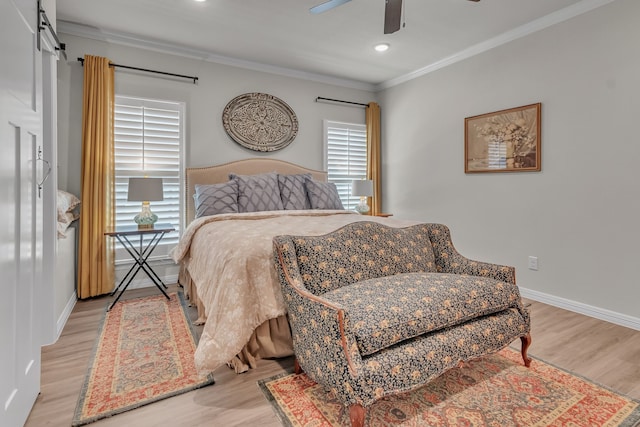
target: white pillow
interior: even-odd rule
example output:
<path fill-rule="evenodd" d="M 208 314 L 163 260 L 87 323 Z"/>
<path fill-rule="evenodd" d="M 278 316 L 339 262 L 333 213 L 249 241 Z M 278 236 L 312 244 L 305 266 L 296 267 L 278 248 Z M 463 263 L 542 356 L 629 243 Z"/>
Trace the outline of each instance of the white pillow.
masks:
<path fill-rule="evenodd" d="M 72 194 L 62 190 L 57 190 L 57 234 L 59 238 L 66 238 L 66 230 L 73 221 L 79 218 L 79 214 L 77 210 L 81 202 L 77 197 Z"/>
<path fill-rule="evenodd" d="M 65 222 L 67 219 L 67 213 L 71 213 L 74 217 L 73 219 L 77 219 L 79 216 L 76 211 L 76 207 L 80 206 L 80 201 L 77 197 L 72 194 L 62 190 L 57 190 L 57 205 L 58 221 Z"/>

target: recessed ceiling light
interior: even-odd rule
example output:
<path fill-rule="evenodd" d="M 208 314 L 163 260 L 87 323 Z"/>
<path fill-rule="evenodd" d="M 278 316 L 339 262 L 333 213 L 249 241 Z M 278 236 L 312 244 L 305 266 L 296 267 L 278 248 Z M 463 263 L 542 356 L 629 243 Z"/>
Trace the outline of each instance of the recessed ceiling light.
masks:
<path fill-rule="evenodd" d="M 200 2 L 204 2 L 207 0 L 195 0 L 193 1 Z"/>
<path fill-rule="evenodd" d="M 389 49 L 390 45 L 387 43 L 381 43 L 374 46 L 374 49 L 379 52 L 383 52 Z"/>

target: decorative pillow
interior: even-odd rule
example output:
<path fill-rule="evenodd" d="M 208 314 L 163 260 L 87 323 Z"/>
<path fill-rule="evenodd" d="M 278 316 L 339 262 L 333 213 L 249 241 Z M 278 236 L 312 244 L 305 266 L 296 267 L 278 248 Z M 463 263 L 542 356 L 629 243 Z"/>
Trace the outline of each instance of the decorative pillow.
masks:
<path fill-rule="evenodd" d="M 57 229 L 57 234 L 58 238 L 67 238 L 66 232 L 71 223 L 78 218 L 78 215 L 71 212 L 66 212 L 62 217 L 58 214 Z"/>
<path fill-rule="evenodd" d="M 56 202 L 57 206 L 57 234 L 59 238 L 66 238 L 66 231 L 72 222 L 79 218 L 78 208 L 81 202 L 75 195 L 62 190 L 57 190 L 57 198 Z"/>
<path fill-rule="evenodd" d="M 254 212 L 283 210 L 283 206 L 278 183 L 278 174 L 274 172 L 255 175 L 242 175 L 230 174 L 229 178 L 237 182 L 238 186 L 238 204 L 239 212 Z"/>
<path fill-rule="evenodd" d="M 236 181 L 229 181 L 224 183 L 207 185 L 195 185 L 195 190 L 194 199 L 196 212 L 195 216 L 196 218 L 204 216 L 227 213 L 238 213 L 238 185 Z"/>
<path fill-rule="evenodd" d="M 65 191 L 61 190 L 57 190 L 57 213 L 58 221 L 65 223 L 69 223 L 67 213 L 71 213 L 73 217 L 72 221 L 80 217 L 76 211 L 76 207 L 80 206 L 80 200 L 74 195 Z"/>
<path fill-rule="evenodd" d="M 305 183 L 308 196 L 312 209 L 336 209 L 340 210 L 344 209 L 335 184 L 330 182 L 324 182 L 312 180 L 309 180 Z"/>
<path fill-rule="evenodd" d="M 280 193 L 284 209 L 287 210 L 301 210 L 310 209 L 311 205 L 307 196 L 305 184 L 307 181 L 312 179 L 312 174 L 305 174 L 278 175 L 278 181 Z"/>

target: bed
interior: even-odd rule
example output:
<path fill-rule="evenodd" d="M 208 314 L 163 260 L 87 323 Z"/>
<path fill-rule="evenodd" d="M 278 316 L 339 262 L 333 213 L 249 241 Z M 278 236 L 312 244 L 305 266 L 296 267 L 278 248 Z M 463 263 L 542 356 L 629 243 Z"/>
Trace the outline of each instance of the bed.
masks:
<path fill-rule="evenodd" d="M 57 190 L 56 204 L 57 208 L 57 229 L 56 250 L 54 274 L 54 312 L 57 323 L 56 336 L 59 336 L 76 299 L 75 291 L 76 287 L 76 270 L 77 222 L 79 215 L 80 200 L 74 195 L 63 190 Z"/>
<path fill-rule="evenodd" d="M 244 160 L 208 167 L 186 169 L 186 210 L 187 226 L 172 254 L 173 260 L 180 264 L 179 281 L 189 299 L 198 309 L 198 323 L 205 325 L 195 355 L 196 365 L 201 374 L 209 373 L 225 363 L 239 373 L 256 366 L 259 359 L 283 357 L 293 354 L 290 332 L 283 301 L 272 258 L 272 239 L 277 234 L 301 234 L 316 235 L 325 234 L 349 223 L 366 220 L 379 222 L 398 227 L 412 225 L 417 222 L 361 215 L 330 204 L 323 206 L 313 194 L 313 185 L 327 186 L 325 172 L 310 169 L 280 160 L 258 158 Z M 202 214 L 202 188 L 227 186 L 230 174 L 235 174 L 237 180 L 274 174 L 280 179 L 304 176 L 311 205 L 303 209 L 291 209 L 300 206 L 282 203 L 288 209 L 267 205 L 265 209 L 240 213 L 215 210 L 213 215 Z M 241 205 L 243 194 L 241 190 L 237 199 Z M 286 189 L 281 186 L 283 196 Z"/>

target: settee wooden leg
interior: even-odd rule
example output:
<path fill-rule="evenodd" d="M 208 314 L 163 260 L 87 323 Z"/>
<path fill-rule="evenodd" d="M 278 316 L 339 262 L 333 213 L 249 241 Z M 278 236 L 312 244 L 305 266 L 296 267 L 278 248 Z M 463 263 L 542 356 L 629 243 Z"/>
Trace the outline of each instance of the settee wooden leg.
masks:
<path fill-rule="evenodd" d="M 366 409 L 362 406 L 358 404 L 354 404 L 349 407 L 349 415 L 351 423 L 351 427 L 363 427 L 364 425 L 366 414 Z"/>
<path fill-rule="evenodd" d="M 527 356 L 527 350 L 531 343 L 531 336 L 529 333 L 524 336 L 520 337 L 522 343 L 522 347 L 521 352 L 524 363 L 526 367 L 530 367 L 531 362 L 531 358 Z"/>
<path fill-rule="evenodd" d="M 295 374 L 299 374 L 303 373 L 303 370 L 300 365 L 297 358 L 294 357 L 294 372 Z"/>

